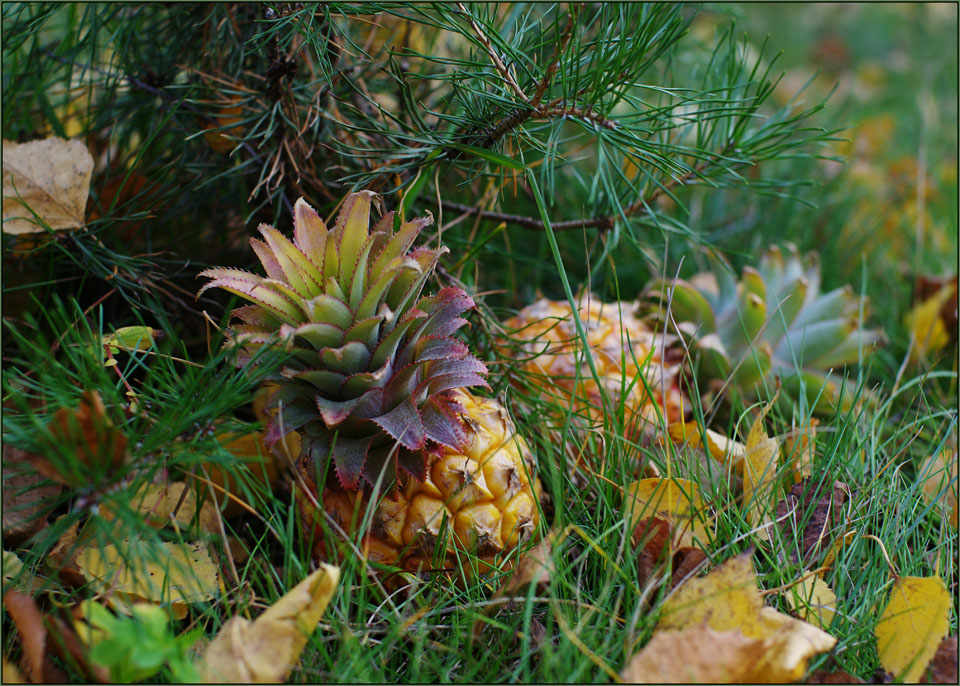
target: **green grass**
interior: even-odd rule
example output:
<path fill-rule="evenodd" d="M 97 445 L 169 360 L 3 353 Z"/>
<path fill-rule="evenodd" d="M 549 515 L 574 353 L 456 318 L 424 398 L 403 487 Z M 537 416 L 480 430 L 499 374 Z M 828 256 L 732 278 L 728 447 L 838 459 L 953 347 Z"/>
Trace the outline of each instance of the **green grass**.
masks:
<path fill-rule="evenodd" d="M 690 25 L 695 38 L 726 29 L 727 15 L 737 12 L 755 50 L 770 32 L 769 46 L 786 49 L 778 66 L 805 76 L 815 62 L 832 69 L 802 96 L 813 107 L 834 84 L 862 83 L 866 64 L 887 74 L 873 90 L 840 89 L 813 121 L 826 132 L 852 126 L 839 136 L 857 140 L 885 113 L 897 124 L 886 144 L 852 149 L 845 167 L 809 157 L 775 160 L 764 169 L 791 182 L 768 196 L 731 188 L 681 188 L 650 222 L 617 233 L 532 231 L 466 218 L 444 209 L 443 242 L 452 249 L 435 283 L 461 282 L 479 301 L 466 337 L 491 365 L 490 392 L 503 401 L 536 456 L 545 493 L 539 535 L 553 535 L 550 579 L 504 598 L 495 594 L 510 573 L 454 585 L 438 575 L 389 592 L 351 545 L 326 532 L 342 554 L 340 587 L 290 680 L 294 682 L 610 682 L 653 634 L 668 591 L 669 561 L 642 582 L 624 494 L 646 464 L 694 482 L 715 514 L 713 537 L 703 545 L 711 567 L 750 550 L 762 589 L 785 589 L 823 562 L 824 549 L 802 565 L 791 558 L 798 542 L 777 530 L 770 542 L 760 541 L 745 517 L 741 487 L 719 464 L 690 449 L 626 440 L 623 416 L 611 410 L 594 432 L 563 401 L 537 392 L 534 381 L 495 353 L 501 322 L 540 293 L 562 300 L 589 286 L 606 300 L 633 299 L 652 275 L 697 272 L 709 244 L 724 249 L 737 269 L 752 262 L 764 246 L 789 240 L 820 253 L 826 290 L 848 283 L 872 298 L 867 323 L 884 327 L 891 342 L 848 378 L 857 393 L 871 391 L 877 403 L 819 419 L 813 480 L 847 485 L 844 530 L 855 532 L 824 577 L 838 596 L 834 649 L 810 662 L 810 669 L 842 670 L 871 681 L 879 667 L 873 630 L 894 580 L 878 538 L 900 576 L 941 575 L 954 599 L 949 634 L 957 634 L 958 533 L 924 495 L 918 475 L 927 457 L 957 448 L 956 344 L 929 368 L 904 365 L 911 339 L 904 323 L 914 275 L 956 270 L 956 62 L 942 60 L 956 40 L 956 15 L 928 8 L 724 5 L 706 8 Z M 132 537 L 151 545 L 182 540 L 208 540 L 217 553 L 224 590 L 213 602 L 196 604 L 156 642 L 172 657 L 148 682 L 186 678 L 176 665 L 191 655 L 194 631 L 210 639 L 232 616 L 255 616 L 308 574 L 315 564 L 299 529 L 289 474 L 268 485 L 255 467 L 238 466 L 216 437 L 258 430 L 250 406 L 263 373 L 239 372 L 220 349 L 221 335 L 199 315 L 204 308 L 223 327 L 226 301 L 194 303 L 196 261 L 241 265 L 251 257 L 242 242 L 257 218 L 290 228 L 283 202 L 251 197 L 246 157 L 230 167 L 203 145 L 193 110 L 156 114 L 122 90 L 118 106 L 129 108 L 144 145 L 131 153 L 123 126 L 113 135 L 125 163 L 159 183 L 147 196 L 161 211 L 157 221 L 125 200 L 89 227 L 97 240 L 64 238 L 14 261 L 5 235 L 4 312 L 4 476 L 15 474 L 7 444 L 71 469 L 83 467 L 47 429 L 58 408 L 75 409 L 83 389 L 98 389 L 114 424 L 128 437 L 130 461 L 117 471 L 102 466 L 42 505 L 50 524 L 31 539 L 7 545 L 25 563 L 22 573 L 3 587 L 28 590 L 46 613 L 61 616 L 95 591 L 64 576 L 48 555 L 73 523 L 102 545 Z M 516 197 L 511 173 L 473 175 L 451 166 L 452 195 L 475 202 L 489 183 L 504 197 L 501 209 L 553 222 L 614 203 L 600 186 L 624 187 L 617 162 L 623 143 L 599 140 L 596 150 L 519 175 Z M 229 552 L 221 535 L 149 526 L 130 498 L 144 483 L 198 474 L 215 463 L 233 476 L 253 512 L 217 520 L 239 547 Z M 105 366 L 97 335 L 130 324 L 149 324 L 165 333 L 147 352 L 117 354 L 118 366 Z M 906 157 L 930 173 L 923 232 L 908 208 L 917 198 L 916 173 L 898 185 L 895 162 Z M 767 433 L 782 440 L 811 419 L 809 412 L 777 404 L 767 420 Z M 758 406 L 734 402 L 712 426 L 743 441 Z M 36 133 L 48 114 L 4 108 L 4 137 Z M 31 77 L 4 95 L 5 106 L 64 77 L 29 70 L 24 55 L 15 68 Z M 507 18 L 517 55 L 530 48 L 532 17 L 515 6 Z M 484 78 L 459 95 L 473 119 L 485 117 Z M 848 56 L 835 64 L 812 51 L 824 34 L 839 38 Z M 3 614 L 3 654 L 17 661 L 23 653 L 10 616 Z M 414 217 L 429 209 L 439 218 L 432 177 L 407 212 Z M 668 54 L 676 74 L 693 73 L 707 51 Z M 91 18 L 74 7 L 45 29 L 58 35 Z M 569 123 L 543 139 L 580 144 L 584 131 Z M 133 42 L 115 57 L 125 65 L 151 57 Z M 130 219 L 145 223 L 133 246 L 125 244 Z M 90 45 L 76 40 L 57 53 L 77 58 Z M 56 659 L 71 681 L 84 680 L 78 666 Z M 785 493 L 790 455 L 783 454 L 777 480 Z M 784 594 L 773 592 L 765 603 L 788 613 Z M 532 143 L 525 165 L 549 157 Z M 128 383 L 145 413 L 129 411 Z M 822 152 L 836 154 L 840 141 L 822 140 Z M 694 396 L 694 416 L 705 414 Z M 574 466 L 579 455 L 591 469 Z"/>

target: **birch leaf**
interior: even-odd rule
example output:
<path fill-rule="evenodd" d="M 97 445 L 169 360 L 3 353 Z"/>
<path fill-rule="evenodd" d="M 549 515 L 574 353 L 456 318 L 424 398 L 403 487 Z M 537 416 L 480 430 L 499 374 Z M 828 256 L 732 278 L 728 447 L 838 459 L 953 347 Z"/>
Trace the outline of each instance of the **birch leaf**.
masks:
<path fill-rule="evenodd" d="M 706 623 L 712 630 L 720 632 L 739 630 L 745 638 L 761 640 L 763 644 L 763 654 L 754 664 L 748 681 L 777 682 L 797 681 L 803 675 L 808 659 L 814 655 L 832 648 L 837 640 L 817 627 L 764 606 L 753 567 L 750 553 L 728 561 L 705 576 L 687 581 L 664 603 L 657 631 L 682 631 Z"/>
<path fill-rule="evenodd" d="M 922 482 L 922 489 L 928 502 L 941 503 L 948 515 L 949 522 L 955 529 L 958 525 L 957 503 L 958 483 L 958 461 L 956 449 L 945 449 L 928 458 L 919 472 Z"/>
<path fill-rule="evenodd" d="M 636 481 L 628 487 L 625 506 L 632 517 L 631 524 L 634 529 L 643 519 L 655 517 L 666 521 L 673 526 L 674 534 L 674 545 L 678 547 L 695 547 L 695 540 L 705 547 L 712 538 L 712 526 L 706 505 L 701 497 L 699 488 L 694 482 L 684 479 L 648 478 Z"/>
<path fill-rule="evenodd" d="M 772 518 L 774 488 L 779 452 L 779 445 L 776 439 L 766 436 L 763 420 L 773 403 L 769 403 L 761 412 L 750 429 L 747 440 L 743 479 L 744 503 L 748 523 L 753 527 L 760 527 L 770 522 Z M 766 526 L 757 529 L 757 536 L 763 540 L 769 540 L 769 532 Z"/>
<path fill-rule="evenodd" d="M 891 591 L 890 599 L 874 629 L 878 642 L 877 646 L 880 663 L 885 669 L 904 682 L 918 683 L 935 653 L 940 642 L 947 634 L 952 601 L 951 596 L 940 576 L 928 577 L 900 577 L 895 583 Z"/>
<path fill-rule="evenodd" d="M 208 646 L 198 666 L 204 681 L 216 683 L 269 683 L 284 682 L 295 665 L 333 595 L 339 579 L 339 568 L 322 563 L 320 568 L 291 590 L 253 622 L 241 617 L 232 617 Z"/>
<path fill-rule="evenodd" d="M 124 541 L 122 552 L 112 544 L 103 547 L 91 546 L 78 553 L 77 564 L 84 577 L 94 582 L 101 592 L 112 592 L 111 596 L 130 604 L 138 602 L 170 603 L 171 615 L 178 620 L 186 617 L 188 604 L 210 601 L 218 595 L 220 588 L 217 567 L 202 543 L 181 545 L 167 542 L 146 550 L 134 550 L 129 541 Z M 127 561 L 136 562 L 131 569 Z"/>
<path fill-rule="evenodd" d="M 811 576 L 804 579 L 786 593 L 786 599 L 791 608 L 804 620 L 823 629 L 828 629 L 836 613 L 837 600 L 836 596 L 828 584 L 822 579 L 816 576 Z"/>
<path fill-rule="evenodd" d="M 85 211 L 94 161 L 83 142 L 77 139 L 68 140 L 53 137 L 25 143 L 2 140 L 3 201 L 2 205 L 3 232 L 10 234 L 44 233 L 44 223 L 53 230 L 75 229 L 85 225 Z"/>

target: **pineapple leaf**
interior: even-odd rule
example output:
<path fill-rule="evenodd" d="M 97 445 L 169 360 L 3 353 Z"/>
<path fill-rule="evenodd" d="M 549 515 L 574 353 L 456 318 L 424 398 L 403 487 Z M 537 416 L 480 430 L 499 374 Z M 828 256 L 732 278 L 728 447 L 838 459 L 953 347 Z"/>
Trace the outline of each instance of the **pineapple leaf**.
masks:
<path fill-rule="evenodd" d="M 319 214 L 301 197 L 294 206 L 294 240 L 298 248 L 307 256 L 318 256 L 321 260 L 324 255 L 324 247 L 327 241 L 328 231 L 326 226 Z"/>

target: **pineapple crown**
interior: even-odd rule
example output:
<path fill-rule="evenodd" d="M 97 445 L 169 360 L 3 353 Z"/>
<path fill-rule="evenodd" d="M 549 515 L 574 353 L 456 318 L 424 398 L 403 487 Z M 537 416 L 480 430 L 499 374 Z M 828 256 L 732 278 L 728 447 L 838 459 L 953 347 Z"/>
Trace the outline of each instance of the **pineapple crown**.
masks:
<path fill-rule="evenodd" d="M 330 459 L 342 487 L 356 489 L 362 478 L 373 485 L 382 476 L 389 491 L 395 490 L 399 467 L 422 482 L 426 475 L 426 451 L 463 447 L 465 436 L 452 390 L 485 384 L 486 367 L 453 334 L 467 322 L 459 315 L 474 307 L 472 299 L 459 287 L 445 287 L 433 296 L 420 296 L 425 283 L 446 248 L 410 248 L 422 228 L 432 223 L 432 216 L 410 220 L 394 231 L 395 213 L 390 211 L 369 231 L 370 204 L 380 199 L 370 191 L 349 194 L 331 230 L 301 197 L 294 206 L 294 238 L 292 242 L 272 226 L 260 224 L 262 239 L 249 240 L 266 273 L 266 278 L 239 269 L 213 268 L 199 274 L 211 279 L 197 295 L 217 286 L 253 303 L 232 311 L 242 323 L 228 330 L 228 343 L 241 347 L 237 364 L 256 363 L 256 353 L 264 347 L 284 353 L 284 365 L 273 379 L 279 387 L 268 404 L 279 409 L 267 430 L 268 445 L 294 429 L 302 431 L 302 457 L 322 475 Z"/>
<path fill-rule="evenodd" d="M 732 373 L 738 385 L 749 392 L 767 375 L 778 374 L 791 394 L 799 392 L 801 378 L 808 398 L 821 411 L 830 412 L 838 399 L 847 404 L 849 398 L 839 399 L 839 379 L 829 371 L 855 362 L 886 339 L 882 331 L 860 329 L 860 312 L 867 312 L 867 298 L 855 295 L 849 284 L 824 294 L 820 292 L 821 270 L 816 252 L 801 257 L 796 247 L 788 243 L 783 250 L 775 246 L 765 251 L 756 268 L 744 267 L 741 280 L 737 282 L 729 265 L 719 256 L 710 253 L 711 271 L 697 274 L 688 281 L 655 282 L 644 291 L 644 298 L 651 308 L 657 304 L 662 293 L 669 293 L 671 312 L 683 331 L 696 338 L 705 375 L 720 379 Z"/>

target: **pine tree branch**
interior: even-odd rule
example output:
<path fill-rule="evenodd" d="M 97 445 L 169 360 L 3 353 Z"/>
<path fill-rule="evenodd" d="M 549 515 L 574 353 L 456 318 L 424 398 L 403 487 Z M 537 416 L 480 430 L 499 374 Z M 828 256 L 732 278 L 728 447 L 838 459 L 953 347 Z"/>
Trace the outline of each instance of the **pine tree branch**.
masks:
<path fill-rule="evenodd" d="M 506 67 L 493 47 L 489 38 L 478 24 L 474 20 L 461 1 L 456 3 L 460 13 L 467 18 L 474 32 L 490 57 L 495 67 L 505 81 L 520 99 L 529 104 L 530 100 L 516 82 L 512 74 Z"/>
<path fill-rule="evenodd" d="M 514 225 L 532 231 L 544 231 L 546 225 L 540 220 L 529 216 L 487 211 L 477 207 L 446 201 L 441 202 L 445 209 L 480 216 L 480 218 Z M 647 195 L 638 199 L 623 209 L 622 216 L 629 216 L 648 211 L 649 205 L 657 200 L 663 194 L 683 185 L 694 176 L 700 176 L 710 165 L 712 161 L 705 161 L 666 184 L 660 184 Z M 613 228 L 620 213 L 606 216 L 577 219 L 551 223 L 552 231 L 565 231 L 597 228 L 604 232 Z M 726 150 L 717 156 L 719 157 L 726 153 Z"/>

